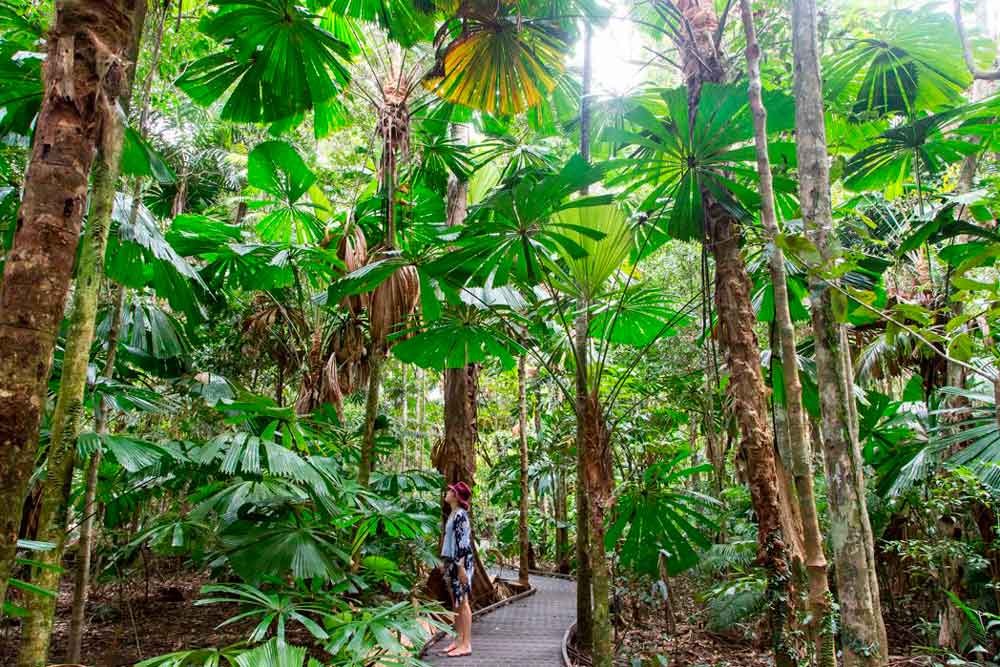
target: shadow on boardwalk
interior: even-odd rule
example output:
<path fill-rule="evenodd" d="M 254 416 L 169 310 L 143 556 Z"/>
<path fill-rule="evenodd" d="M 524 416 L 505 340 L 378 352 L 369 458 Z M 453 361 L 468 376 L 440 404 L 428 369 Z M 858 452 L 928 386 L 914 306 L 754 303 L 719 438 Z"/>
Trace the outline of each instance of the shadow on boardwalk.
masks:
<path fill-rule="evenodd" d="M 562 664 L 561 649 L 563 635 L 568 627 L 575 619 L 576 604 L 575 581 L 533 575 L 530 583 L 538 589 L 534 595 L 502 607 L 475 620 L 472 627 L 473 643 L 473 655 L 461 658 L 451 658 L 438 654 L 450 643 L 450 638 L 443 639 L 431 647 L 424 659 L 430 664 L 454 667 L 557 667 Z"/>

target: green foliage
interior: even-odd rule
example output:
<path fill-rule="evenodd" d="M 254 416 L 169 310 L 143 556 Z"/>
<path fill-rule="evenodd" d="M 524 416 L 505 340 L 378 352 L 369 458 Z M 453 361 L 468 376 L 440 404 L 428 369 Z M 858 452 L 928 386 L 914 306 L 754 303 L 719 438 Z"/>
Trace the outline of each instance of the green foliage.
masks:
<path fill-rule="evenodd" d="M 629 148 L 627 168 L 615 183 L 628 184 L 626 192 L 644 189 L 641 208 L 647 212 L 667 208 L 666 233 L 669 238 L 688 240 L 703 238 L 702 190 L 711 193 L 723 207 L 740 219 L 749 220 L 761 204 L 756 189 L 753 149 L 745 144 L 753 138 L 752 116 L 744 87 L 707 84 L 702 89 L 693 125 L 689 123 L 687 90 L 683 88 L 661 90 L 655 104 L 637 106 L 625 116 L 633 129 L 608 128 L 604 137 Z M 768 111 L 768 131 L 775 133 L 791 128 L 794 118 L 792 102 L 786 95 L 766 93 L 764 101 Z M 791 198 L 796 186 L 790 179 L 776 175 L 774 185 L 782 212 L 787 215 L 797 210 Z M 788 144 L 773 141 L 769 146 L 772 163 L 777 166 L 794 164 L 794 149 Z"/>
<path fill-rule="evenodd" d="M 669 460 L 649 466 L 642 474 L 642 480 L 619 494 L 615 518 L 606 535 L 606 542 L 609 550 L 622 538 L 620 558 L 623 564 L 640 572 L 656 574 L 661 552 L 665 556 L 669 574 L 677 574 L 698 564 L 700 550 L 708 549 L 712 545 L 711 534 L 719 528 L 712 518 L 719 506 L 718 501 L 697 492 L 681 488 L 685 479 L 699 473 L 711 470 L 709 465 L 681 467 L 691 454 L 683 452 Z"/>
<path fill-rule="evenodd" d="M 238 603 L 244 611 L 222 622 L 221 627 L 247 619 L 258 621 L 247 640 L 252 644 L 261 641 L 273 631 L 279 646 L 285 643 L 285 628 L 293 621 L 301 625 L 317 640 L 326 640 L 328 635 L 319 622 L 333 617 L 333 610 L 328 605 L 310 601 L 298 595 L 281 591 L 268 591 L 246 584 L 210 585 L 202 587 L 202 598 L 195 603 L 201 605 L 224 603 Z"/>
<path fill-rule="evenodd" d="M 207 106 L 229 94 L 220 114 L 223 119 L 251 123 L 283 121 L 307 111 L 327 112 L 350 78 L 344 62 L 349 58 L 349 47 L 315 24 L 315 16 L 286 0 L 216 0 L 212 3 L 213 13 L 202 19 L 199 29 L 222 46 L 222 50 L 188 64 L 176 85 L 200 105 Z"/>
<path fill-rule="evenodd" d="M 937 111 L 962 103 L 962 94 L 972 80 L 963 60 L 958 34 L 951 16 L 927 8 L 919 10 L 904 10 L 888 12 L 882 19 L 878 30 L 871 36 L 847 40 L 846 48 L 837 52 L 825 67 L 826 89 L 833 97 L 842 97 L 850 101 L 850 113 L 860 116 L 899 114 L 910 116 L 925 110 Z"/>

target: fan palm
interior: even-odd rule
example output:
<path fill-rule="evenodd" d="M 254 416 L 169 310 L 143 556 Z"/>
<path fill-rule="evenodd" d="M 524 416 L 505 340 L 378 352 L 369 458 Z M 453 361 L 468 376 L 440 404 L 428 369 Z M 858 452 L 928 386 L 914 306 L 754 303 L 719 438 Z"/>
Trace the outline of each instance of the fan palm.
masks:
<path fill-rule="evenodd" d="M 753 148 L 747 145 L 753 138 L 752 116 L 744 87 L 704 84 L 691 128 L 688 118 L 688 91 L 684 88 L 662 90 L 656 106 L 638 106 L 625 115 L 630 125 L 628 129 L 607 128 L 605 138 L 631 148 L 626 170 L 615 182 L 630 183 L 629 192 L 643 187 L 651 189 L 640 208 L 654 212 L 670 202 L 666 234 L 671 238 L 688 240 L 704 238 L 705 214 L 702 203 L 702 192 L 709 192 L 727 212 L 739 219 L 751 219 L 750 212 L 759 208 L 759 196 L 752 185 L 756 180 Z M 768 131 L 778 132 L 790 129 L 794 120 L 792 101 L 787 96 L 764 94 L 768 115 Z M 790 178 L 775 176 L 774 181 L 779 211 L 787 217 L 796 210 L 792 196 L 796 185 Z M 777 166 L 794 165 L 794 145 L 782 142 L 769 142 L 772 163 Z"/>
<path fill-rule="evenodd" d="M 437 61 L 424 80 L 427 87 L 445 100 L 494 114 L 518 114 L 529 108 L 539 105 L 557 85 L 566 46 L 565 36 L 553 22 L 544 18 L 524 19 L 517 14 L 517 6 L 513 3 L 484 3 L 477 0 L 465 0 L 459 5 L 456 17 L 442 24 L 436 37 Z M 461 21 L 459 36 L 452 39 L 453 24 Z"/>
<path fill-rule="evenodd" d="M 269 123 L 285 120 L 334 101 L 351 78 L 345 64 L 351 54 L 348 46 L 317 25 L 317 17 L 289 0 L 216 0 L 211 4 L 214 12 L 202 20 L 200 29 L 222 46 L 223 50 L 189 63 L 175 83 L 197 103 L 207 106 L 228 95 L 221 112 L 221 118 L 240 122 Z"/>

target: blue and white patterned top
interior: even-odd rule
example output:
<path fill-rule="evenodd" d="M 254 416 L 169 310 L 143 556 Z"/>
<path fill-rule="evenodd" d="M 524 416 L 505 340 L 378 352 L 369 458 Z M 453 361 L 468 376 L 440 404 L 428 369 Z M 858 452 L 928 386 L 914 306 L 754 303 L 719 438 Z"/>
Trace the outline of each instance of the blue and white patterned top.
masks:
<path fill-rule="evenodd" d="M 472 554 L 471 534 L 468 513 L 463 508 L 457 508 L 451 512 L 446 524 L 441 554 L 443 558 L 452 561 L 460 560 Z"/>

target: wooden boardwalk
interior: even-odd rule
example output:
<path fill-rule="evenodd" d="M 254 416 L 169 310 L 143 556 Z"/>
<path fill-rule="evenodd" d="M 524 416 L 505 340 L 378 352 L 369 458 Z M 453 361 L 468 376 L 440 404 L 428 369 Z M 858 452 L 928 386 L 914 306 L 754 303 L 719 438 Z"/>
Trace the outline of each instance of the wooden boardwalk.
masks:
<path fill-rule="evenodd" d="M 575 621 L 576 603 L 576 589 L 574 581 L 537 575 L 531 575 L 531 584 L 538 589 L 535 594 L 497 609 L 474 620 L 472 628 L 473 652 L 470 657 L 452 658 L 440 654 L 451 640 L 448 636 L 431 646 L 424 660 L 433 665 L 456 667 L 558 667 L 562 665 L 562 641 L 565 631 Z"/>

